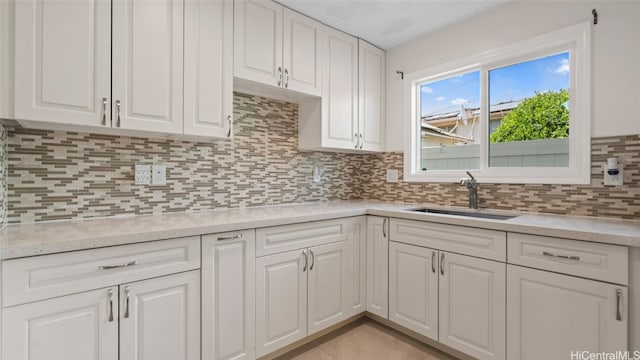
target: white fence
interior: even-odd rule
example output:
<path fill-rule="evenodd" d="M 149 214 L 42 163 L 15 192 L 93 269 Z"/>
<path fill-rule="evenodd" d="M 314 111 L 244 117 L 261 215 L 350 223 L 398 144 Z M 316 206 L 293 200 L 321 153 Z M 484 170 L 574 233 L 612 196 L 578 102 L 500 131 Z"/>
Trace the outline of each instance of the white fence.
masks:
<path fill-rule="evenodd" d="M 563 167 L 569 165 L 569 137 L 559 139 L 549 139 L 494 143 L 490 144 L 490 166 L 495 167 Z M 432 170 L 461 169 L 478 169 L 480 165 L 480 144 L 467 145 L 430 147 L 423 148 L 421 164 L 423 169 Z"/>

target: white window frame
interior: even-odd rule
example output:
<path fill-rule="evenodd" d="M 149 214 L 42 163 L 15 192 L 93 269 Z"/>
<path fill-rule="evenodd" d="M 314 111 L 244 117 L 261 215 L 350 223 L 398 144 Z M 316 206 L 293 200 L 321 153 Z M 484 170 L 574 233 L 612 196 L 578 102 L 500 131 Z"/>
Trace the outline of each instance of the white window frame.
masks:
<path fill-rule="evenodd" d="M 419 164 L 421 151 L 420 123 L 420 84 L 480 69 L 480 116 L 481 142 L 480 169 L 468 169 L 481 182 L 492 183 L 555 184 L 589 184 L 591 168 L 591 28 L 590 22 L 585 22 L 468 57 L 405 75 L 405 117 L 410 125 L 405 127 L 404 180 L 411 182 L 457 182 L 463 177 L 467 177 L 466 170 L 436 170 L 422 171 Z M 488 86 L 488 71 L 498 68 L 566 51 L 570 53 L 569 91 L 571 111 L 570 110 L 569 167 L 489 167 L 489 138 L 487 122 Z"/>

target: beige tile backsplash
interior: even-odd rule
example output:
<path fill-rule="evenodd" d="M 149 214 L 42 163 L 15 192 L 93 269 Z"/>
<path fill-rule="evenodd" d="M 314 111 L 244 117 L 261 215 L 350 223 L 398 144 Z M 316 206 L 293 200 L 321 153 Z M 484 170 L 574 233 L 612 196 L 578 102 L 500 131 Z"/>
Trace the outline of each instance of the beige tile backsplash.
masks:
<path fill-rule="evenodd" d="M 388 168 L 402 169 L 402 153 L 392 153 L 363 155 L 298 151 L 297 105 L 254 96 L 234 94 L 234 139 L 207 142 L 139 138 L 13 128 L 2 128 L 0 134 L 0 186 L 3 190 L 0 202 L 0 219 L 10 223 L 25 223 L 48 220 L 89 218 L 129 214 L 153 214 L 336 199 L 368 199 L 466 206 L 466 188 L 453 184 L 385 183 L 385 175 Z M 480 207 L 567 214 L 640 219 L 640 136 L 611 137 L 592 140 L 592 184 L 585 186 L 546 185 L 481 184 L 479 189 Z M 167 186 L 138 186 L 133 184 L 133 167 L 136 162 L 167 164 Z M 621 187 L 603 187 L 602 165 L 610 154 L 615 154 L 625 166 L 625 185 Z M 321 183 L 312 183 L 311 168 L 320 164 L 326 169 Z"/>

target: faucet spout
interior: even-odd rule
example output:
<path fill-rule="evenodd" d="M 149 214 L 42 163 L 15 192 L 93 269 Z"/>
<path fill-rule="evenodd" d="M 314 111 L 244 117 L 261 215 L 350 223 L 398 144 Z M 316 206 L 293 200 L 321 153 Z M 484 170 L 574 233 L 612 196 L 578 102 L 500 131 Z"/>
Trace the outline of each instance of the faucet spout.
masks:
<path fill-rule="evenodd" d="M 461 186 L 466 186 L 468 190 L 469 194 L 469 209 L 477 209 L 478 207 L 477 203 L 478 199 L 477 194 L 478 182 L 468 170 L 466 173 L 470 178 L 463 178 L 459 181 Z"/>

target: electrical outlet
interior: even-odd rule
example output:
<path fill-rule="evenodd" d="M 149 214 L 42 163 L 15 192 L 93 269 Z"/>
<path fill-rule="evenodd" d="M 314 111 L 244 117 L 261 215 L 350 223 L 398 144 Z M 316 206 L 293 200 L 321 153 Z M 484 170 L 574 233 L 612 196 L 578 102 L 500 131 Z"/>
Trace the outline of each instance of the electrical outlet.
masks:
<path fill-rule="evenodd" d="M 624 173 L 623 165 L 622 164 L 618 164 L 618 173 L 616 174 L 609 174 L 609 171 L 606 164 L 604 166 L 604 185 L 611 186 L 618 186 L 623 185 Z"/>
<path fill-rule="evenodd" d="M 151 181 L 151 178 L 152 166 L 147 164 L 135 164 L 135 185 L 149 185 Z"/>
<path fill-rule="evenodd" d="M 398 183 L 399 181 L 399 171 L 396 169 L 387 169 L 386 180 L 388 182 L 394 183 Z"/>
<path fill-rule="evenodd" d="M 166 185 L 166 165 L 158 164 L 154 164 L 152 167 L 152 177 L 151 181 L 152 185 Z"/>

